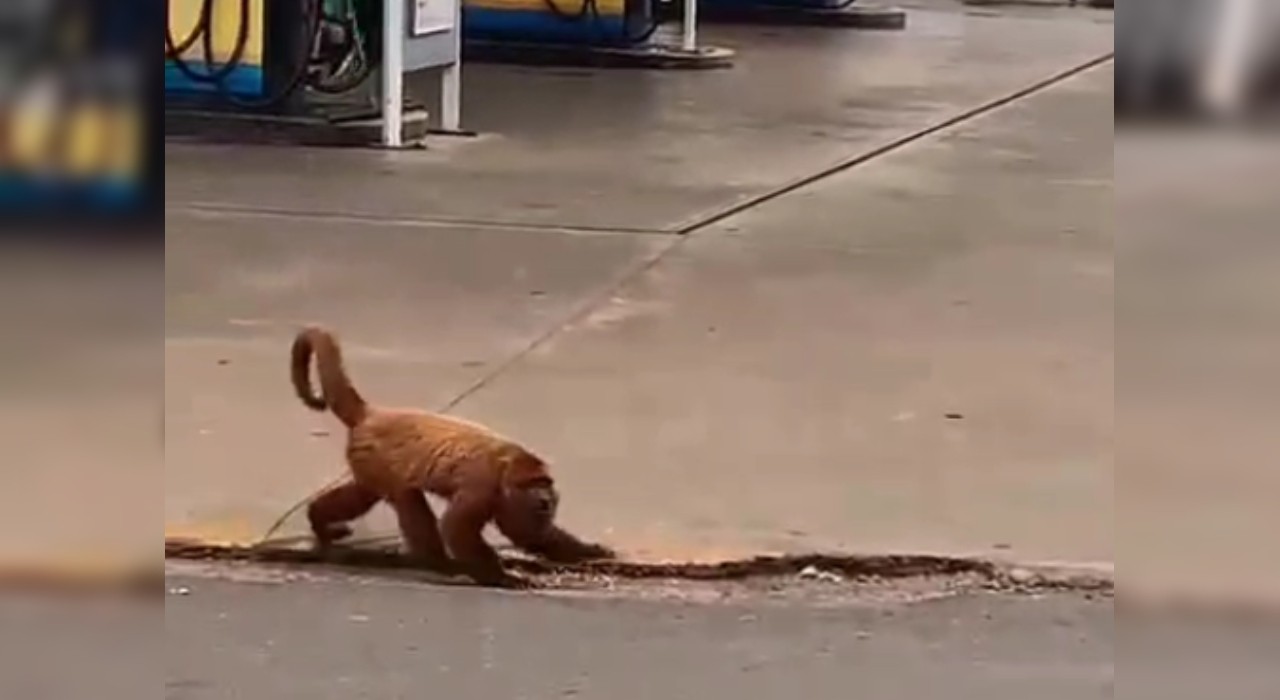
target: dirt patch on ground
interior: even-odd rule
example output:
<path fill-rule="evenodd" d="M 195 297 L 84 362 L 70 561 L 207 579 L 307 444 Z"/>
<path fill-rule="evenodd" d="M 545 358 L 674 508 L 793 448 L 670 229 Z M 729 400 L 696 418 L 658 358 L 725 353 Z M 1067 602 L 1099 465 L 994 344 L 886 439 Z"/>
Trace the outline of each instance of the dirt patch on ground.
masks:
<path fill-rule="evenodd" d="M 854 556 L 808 555 L 804 556 L 765 556 L 733 561 L 702 563 L 653 563 L 614 561 L 567 566 L 509 556 L 504 559 L 509 567 L 532 577 L 544 591 L 566 594 L 623 595 L 631 597 L 730 600 L 743 598 L 834 602 L 912 600 L 983 590 L 1019 594 L 1071 591 L 1095 595 L 1111 595 L 1115 586 L 1110 577 L 1091 573 L 1012 566 L 983 560 L 932 556 Z M 452 586 L 466 582 L 417 570 L 396 548 L 337 548 L 325 554 L 307 548 L 245 548 L 212 546 L 186 542 L 166 542 L 166 560 L 200 564 L 274 565 L 279 576 L 305 569 L 325 569 L 369 576 L 403 578 Z"/>

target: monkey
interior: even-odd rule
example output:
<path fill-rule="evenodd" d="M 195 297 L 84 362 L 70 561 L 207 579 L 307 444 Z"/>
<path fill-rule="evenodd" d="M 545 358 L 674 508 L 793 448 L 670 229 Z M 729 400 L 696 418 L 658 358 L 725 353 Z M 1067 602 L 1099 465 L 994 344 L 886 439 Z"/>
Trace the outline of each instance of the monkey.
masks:
<path fill-rule="evenodd" d="M 481 424 L 429 411 L 380 407 L 366 402 L 347 374 L 337 336 L 323 326 L 309 325 L 298 332 L 291 349 L 291 379 L 295 393 L 305 406 L 317 412 L 331 411 L 347 428 L 345 457 L 349 473 L 341 482 L 318 495 L 308 504 L 307 517 L 317 545 L 324 548 L 353 534 L 349 524 L 383 501 L 391 506 L 410 557 L 430 569 L 451 573 L 460 571 L 481 586 L 528 588 L 532 582 L 505 569 L 495 550 L 483 539 L 482 530 L 491 521 L 518 549 L 556 563 L 572 563 L 615 558 L 615 552 L 604 545 L 582 541 L 555 524 L 561 497 L 545 462 L 531 451 Z M 447 500 L 447 507 L 438 521 L 426 497 L 427 492 Z M 310 370 L 314 355 L 321 394 L 313 394 Z"/>

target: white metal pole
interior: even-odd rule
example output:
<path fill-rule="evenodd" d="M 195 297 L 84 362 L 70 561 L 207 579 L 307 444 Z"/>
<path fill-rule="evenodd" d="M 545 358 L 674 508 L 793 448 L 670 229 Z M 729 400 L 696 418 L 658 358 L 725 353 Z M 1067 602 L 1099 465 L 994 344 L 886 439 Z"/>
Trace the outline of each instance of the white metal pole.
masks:
<path fill-rule="evenodd" d="M 691 52 L 695 51 L 697 47 L 696 26 L 697 22 L 697 6 L 698 0 L 684 0 L 684 7 L 682 33 L 682 48 L 684 51 Z"/>
<path fill-rule="evenodd" d="M 460 130 L 461 90 L 461 47 L 462 17 L 461 0 L 453 0 L 453 20 L 451 30 L 453 49 L 453 63 L 443 69 L 441 76 L 441 129 L 447 132 L 456 132 Z"/>
<path fill-rule="evenodd" d="M 381 83 L 382 141 L 384 147 L 397 148 L 402 147 L 403 131 L 403 52 L 406 33 L 407 0 L 384 0 L 383 41 Z"/>

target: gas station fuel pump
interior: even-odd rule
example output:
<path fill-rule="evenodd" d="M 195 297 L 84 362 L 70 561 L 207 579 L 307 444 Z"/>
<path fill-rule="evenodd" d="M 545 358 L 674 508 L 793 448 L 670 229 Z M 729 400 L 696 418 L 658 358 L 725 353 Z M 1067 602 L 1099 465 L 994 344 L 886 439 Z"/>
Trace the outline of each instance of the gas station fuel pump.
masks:
<path fill-rule="evenodd" d="M 443 131 L 459 131 L 460 0 L 301 0 L 166 0 L 169 9 L 165 37 L 165 83 L 166 133 L 186 130 L 178 124 L 198 124 L 196 132 L 208 126 L 247 125 L 266 126 L 273 135 L 294 130 L 304 139 L 364 144 L 371 126 L 381 123 L 383 145 L 399 145 L 407 128 L 414 140 L 426 134 L 428 116 L 433 116 Z M 403 74 L 434 69 L 441 77 L 440 108 L 430 115 L 416 104 L 404 109 Z"/>
<path fill-rule="evenodd" d="M 380 48 L 378 0 L 372 0 L 167 0 L 169 9 L 165 40 L 165 87 L 167 95 L 214 96 L 241 109 L 286 110 L 304 87 L 326 94 L 341 94 L 358 88 L 370 75 Z"/>

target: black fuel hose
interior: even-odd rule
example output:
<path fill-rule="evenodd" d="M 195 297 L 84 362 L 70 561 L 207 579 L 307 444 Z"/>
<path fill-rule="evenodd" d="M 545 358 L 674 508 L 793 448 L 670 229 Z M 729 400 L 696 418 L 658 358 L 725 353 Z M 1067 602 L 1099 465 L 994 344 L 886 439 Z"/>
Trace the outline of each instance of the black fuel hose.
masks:
<path fill-rule="evenodd" d="M 354 52 L 360 62 L 356 70 L 341 80 L 336 82 L 315 80 L 309 82 L 308 87 L 322 94 L 335 95 L 345 94 L 355 89 L 372 75 L 374 68 L 374 61 L 369 58 L 382 48 L 367 41 L 362 29 L 358 11 L 351 11 L 347 19 L 321 15 L 325 20 L 332 23 L 344 25 L 354 41 Z M 373 21 L 377 21 L 375 15 Z"/>
<path fill-rule="evenodd" d="M 214 42 L 213 0 L 202 0 L 198 21 L 191 34 L 181 42 L 175 41 L 170 27 L 166 26 L 165 37 L 166 58 L 173 63 L 179 72 L 194 83 L 213 85 L 222 98 L 236 106 L 248 109 L 261 109 L 276 106 L 288 99 L 306 80 L 309 67 L 312 47 L 319 29 L 321 14 L 320 0 L 302 0 L 306 6 L 305 40 L 298 42 L 299 48 L 291 75 L 287 80 L 263 97 L 250 99 L 236 95 L 226 86 L 226 79 L 238 68 L 242 66 L 248 42 L 252 10 L 250 0 L 239 0 L 240 17 L 231 54 L 219 68 L 211 68 L 217 64 Z M 200 44 L 203 63 L 210 68 L 208 72 L 197 71 L 182 57 L 198 40 Z"/>
<path fill-rule="evenodd" d="M 214 64 L 212 47 L 213 25 L 213 8 L 214 0 L 202 0 L 196 26 L 192 30 L 191 34 L 180 43 L 175 42 L 171 29 L 166 20 L 165 37 L 166 56 L 185 77 L 196 83 L 222 85 L 226 78 L 241 65 L 247 45 L 249 30 L 250 0 L 240 0 L 240 21 L 231 55 L 219 69 L 213 69 Z M 210 72 L 204 73 L 194 70 L 183 56 L 199 39 L 203 39 L 202 45 L 205 65 L 210 68 Z"/>

